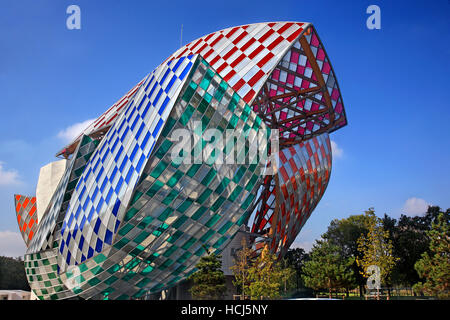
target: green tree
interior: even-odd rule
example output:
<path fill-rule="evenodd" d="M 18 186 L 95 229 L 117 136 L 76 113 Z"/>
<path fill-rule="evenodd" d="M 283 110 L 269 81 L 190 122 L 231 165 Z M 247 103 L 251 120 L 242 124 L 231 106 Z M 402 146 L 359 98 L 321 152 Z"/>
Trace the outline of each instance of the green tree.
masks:
<path fill-rule="evenodd" d="M 342 256 L 345 260 L 350 259 L 354 261 L 351 267 L 354 273 L 354 277 L 357 285 L 359 286 L 360 296 L 364 295 L 364 288 L 367 280 L 361 275 L 362 269 L 356 262 L 356 259 L 363 257 L 358 250 L 357 240 L 363 235 L 367 235 L 368 231 L 368 217 L 362 213 L 358 215 L 352 215 L 347 218 L 341 219 L 334 219 L 329 225 L 326 233 L 322 235 L 322 238 L 329 242 L 329 243 L 338 247 Z"/>
<path fill-rule="evenodd" d="M 226 292 L 225 277 L 223 272 L 221 269 L 221 256 L 215 255 L 215 253 L 202 257 L 196 267 L 199 270 L 188 278 L 193 281 L 193 285 L 190 290 L 192 297 L 199 300 L 217 300 L 222 298 Z"/>
<path fill-rule="evenodd" d="M 448 216 L 446 217 L 444 213 L 440 213 L 435 223 L 432 224 L 432 229 L 426 233 L 430 239 L 430 253 L 426 252 L 423 254 L 421 259 L 415 264 L 415 268 L 421 278 L 425 279 L 425 282 L 419 282 L 413 286 L 415 292 L 420 293 L 425 293 L 439 298 L 440 299 L 450 299 L 450 293 L 449 287 L 450 279 L 450 238 Z"/>
<path fill-rule="evenodd" d="M 305 262 L 303 279 L 306 286 L 316 291 L 323 289 L 327 289 L 331 299 L 332 291 L 341 288 L 351 288 L 356 286 L 354 274 L 352 267 L 354 261 L 353 257 L 346 258 L 344 257 L 340 248 L 326 240 L 317 240 L 310 253 L 311 260 Z"/>
<path fill-rule="evenodd" d="M 368 226 L 367 224 L 368 231 L 367 235 L 363 235 L 357 240 L 358 248 L 358 252 L 359 250 L 363 258 L 357 258 L 357 263 L 362 269 L 361 274 L 365 277 L 369 277 L 368 270 L 369 266 L 374 265 L 378 266 L 380 269 L 380 281 L 385 284 L 390 284 L 390 274 L 398 259 L 393 256 L 392 249 L 393 247 L 392 242 L 389 237 L 389 232 L 384 229 L 381 219 L 375 216 L 374 208 L 370 208 L 365 214 L 367 217 Z"/>
<path fill-rule="evenodd" d="M 293 249 L 289 249 L 285 256 L 284 261 L 285 259 L 284 266 L 292 268 L 295 272 L 295 280 L 294 278 L 295 288 L 298 289 L 305 286 L 304 285 L 302 278 L 303 273 L 303 269 L 305 262 L 309 260 L 309 254 L 307 254 L 303 248 L 295 248 Z"/>
<path fill-rule="evenodd" d="M 234 260 L 234 265 L 230 268 L 234 275 L 233 285 L 239 289 L 244 300 L 249 293 L 250 275 L 250 270 L 253 260 L 255 254 L 253 250 L 247 246 L 247 242 L 245 236 L 241 242 L 241 249 L 237 251 L 236 256 Z"/>
<path fill-rule="evenodd" d="M 298 289 L 297 278 L 297 273 L 295 269 L 290 263 L 287 257 L 285 257 L 277 262 L 280 264 L 282 274 L 281 275 L 282 284 L 281 282 L 281 288 L 283 292 L 282 295 L 286 297 L 289 293 L 290 292 L 295 289 Z"/>
<path fill-rule="evenodd" d="M 10 257 L 0 256 L 0 289 L 9 290 L 21 290 L 30 291 L 30 289 L 25 272 L 24 263 L 22 257 L 14 258 Z"/>
<path fill-rule="evenodd" d="M 398 220 L 385 215 L 383 219 L 383 226 L 385 230 L 389 232 L 389 235 L 392 240 L 393 248 L 393 255 L 399 258 L 398 262 L 392 272 L 392 280 L 393 284 L 411 286 L 420 281 L 419 276 L 414 267 L 415 263 L 420 259 L 423 253 L 429 252 L 430 240 L 426 232 L 431 230 L 433 222 L 435 222 L 439 214 L 442 210 L 437 206 L 429 206 L 427 210 L 423 215 L 415 216 L 408 216 L 402 214 Z M 450 214 L 450 208 L 444 214 L 448 221 Z"/>
<path fill-rule="evenodd" d="M 283 283 L 289 279 L 292 275 L 291 269 L 283 269 L 278 262 L 276 256 L 268 251 L 266 246 L 261 253 L 256 259 L 249 270 L 250 282 L 249 287 L 250 295 L 252 300 L 262 298 L 275 299 L 280 297 L 280 293 Z"/>

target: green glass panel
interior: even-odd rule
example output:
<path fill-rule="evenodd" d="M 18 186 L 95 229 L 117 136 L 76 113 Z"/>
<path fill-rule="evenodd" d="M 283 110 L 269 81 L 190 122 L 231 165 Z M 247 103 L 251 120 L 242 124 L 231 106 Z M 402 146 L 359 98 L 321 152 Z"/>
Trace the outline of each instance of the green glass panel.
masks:
<path fill-rule="evenodd" d="M 114 276 L 109 277 L 107 280 L 104 281 L 104 282 L 109 285 L 112 285 L 116 280 L 117 282 L 118 278 Z"/>
<path fill-rule="evenodd" d="M 227 127 L 228 129 L 232 129 L 236 128 L 237 124 L 239 120 L 239 119 L 234 113 L 231 118 Z"/>
<path fill-rule="evenodd" d="M 190 207 L 193 202 L 193 200 L 189 199 L 185 200 L 177 209 L 177 211 L 181 212 L 182 213 L 183 213 Z"/>
<path fill-rule="evenodd" d="M 124 236 L 132 229 L 133 229 L 134 226 L 131 224 L 127 224 L 121 228 L 120 228 L 119 232 L 118 230 L 119 235 Z"/>
<path fill-rule="evenodd" d="M 150 234 L 149 232 L 145 231 L 141 231 L 141 232 L 134 240 L 134 242 L 138 243 L 138 244 L 143 242 Z"/>
<path fill-rule="evenodd" d="M 137 266 L 140 262 L 140 259 L 136 258 L 133 258 L 132 260 L 128 262 L 125 266 L 126 269 L 130 270 Z"/>
<path fill-rule="evenodd" d="M 146 217 L 142 219 L 142 221 L 136 226 L 141 229 L 145 229 L 154 219 L 154 218 L 150 216 L 146 216 Z"/>
<path fill-rule="evenodd" d="M 197 109 L 198 111 L 199 112 L 203 114 L 206 110 L 209 104 L 208 101 L 203 98 L 201 99 L 203 100 L 201 100 L 199 105 Z"/>
<path fill-rule="evenodd" d="M 172 252 L 175 252 L 178 248 L 177 246 L 173 245 L 168 249 L 167 249 L 165 253 L 163 255 L 164 257 L 168 257 L 174 253 Z"/>
<path fill-rule="evenodd" d="M 135 215 L 138 211 L 138 209 L 134 208 L 130 208 L 126 214 L 124 218 L 125 223 L 127 221 L 128 221 L 135 216 Z"/>
<path fill-rule="evenodd" d="M 236 223 L 239 226 L 243 224 L 247 219 L 250 214 L 250 212 L 245 212 Z"/>
<path fill-rule="evenodd" d="M 227 199 L 221 196 L 214 202 L 214 203 L 211 207 L 211 211 L 216 212 L 224 202 Z"/>
<path fill-rule="evenodd" d="M 172 264 L 174 262 L 170 259 L 167 259 L 163 264 L 158 267 L 158 269 L 163 270 L 164 270 Z"/>
<path fill-rule="evenodd" d="M 174 210 L 175 209 L 173 209 L 169 207 L 167 207 L 160 215 L 157 219 L 163 222 L 165 221 Z"/>
<path fill-rule="evenodd" d="M 231 194 L 228 199 L 230 200 L 228 201 L 234 202 L 240 194 L 243 189 L 241 186 L 237 185 Z"/>
<path fill-rule="evenodd" d="M 177 170 L 169 180 L 167 183 L 168 186 L 173 187 L 177 184 L 179 180 L 183 177 L 184 173 L 181 171 Z"/>
<path fill-rule="evenodd" d="M 165 184 L 158 180 L 155 180 L 155 181 L 148 191 L 146 193 L 149 197 L 153 197 L 161 188 Z"/>
<path fill-rule="evenodd" d="M 177 262 L 181 264 L 185 262 L 185 261 L 193 254 L 188 251 L 184 252 L 177 260 Z M 195 238 L 194 241 L 195 243 Z"/>
<path fill-rule="evenodd" d="M 212 69 L 208 68 L 205 74 L 204 78 L 205 78 L 209 81 L 211 81 L 215 74 L 215 73 Z"/>
<path fill-rule="evenodd" d="M 205 225 L 206 227 L 210 227 L 209 228 L 214 226 L 221 217 L 221 215 L 217 214 L 215 214 L 210 220 L 209 219 Z"/>
<path fill-rule="evenodd" d="M 218 232 L 223 235 L 224 233 L 228 231 L 233 224 L 231 221 L 227 221 L 219 230 Z"/>
<path fill-rule="evenodd" d="M 98 280 L 98 279 L 94 277 L 95 278 L 90 279 L 88 282 L 89 285 L 94 286 L 98 284 L 99 282 L 100 284 L 100 280 Z"/>
<path fill-rule="evenodd" d="M 247 198 L 241 206 L 244 210 L 247 209 L 252 202 L 255 197 L 255 195 L 251 194 L 249 194 L 249 196 Z"/>
<path fill-rule="evenodd" d="M 80 272 L 82 273 L 88 270 L 88 266 L 87 268 L 86 264 L 82 263 L 84 264 L 80 264 L 78 267 Z"/>
<path fill-rule="evenodd" d="M 182 125 L 186 126 L 191 117 L 195 110 L 196 109 L 189 104 L 186 108 L 182 115 L 181 116 L 179 120 L 179 121 Z"/>
<path fill-rule="evenodd" d="M 197 241 L 197 239 L 193 237 L 190 238 L 190 239 L 183 244 L 182 249 L 187 250 Z"/>
<path fill-rule="evenodd" d="M 173 144 L 172 142 L 167 139 L 165 139 L 160 146 L 155 154 L 155 156 L 159 158 L 160 159 L 162 159 L 164 156 L 169 150 Z"/>
<path fill-rule="evenodd" d="M 162 202 L 164 204 L 168 206 L 177 196 L 179 194 L 177 190 L 173 189 L 171 191 Z"/>
<path fill-rule="evenodd" d="M 230 181 L 231 180 L 226 177 L 224 177 L 214 192 L 218 194 L 220 194 L 225 190 L 228 185 Z"/>
<path fill-rule="evenodd" d="M 228 239 L 226 236 L 224 236 L 220 238 L 213 246 L 213 247 L 217 249 L 218 248 Z"/>
<path fill-rule="evenodd" d="M 235 175 L 233 179 L 233 183 L 234 181 L 237 185 L 243 176 L 246 170 L 246 167 L 244 166 L 240 166 Z"/>
<path fill-rule="evenodd" d="M 150 174 L 150 176 L 154 177 L 155 179 L 158 178 L 167 167 L 169 165 L 166 162 L 162 161 L 161 160 L 158 164 Z"/>
<path fill-rule="evenodd" d="M 202 124 L 202 128 L 206 129 L 210 121 L 210 118 L 205 115 L 204 115 L 201 120 Z M 202 147 L 204 148 L 207 143 L 206 144 L 206 140 L 205 142 L 201 144 L 203 145 Z"/>
<path fill-rule="evenodd" d="M 173 274 L 176 275 L 177 275 L 185 270 L 187 267 L 183 265 L 180 265 L 174 272 L 173 270 Z"/>
<path fill-rule="evenodd" d="M 136 191 L 135 194 L 134 194 L 132 199 L 130 205 L 132 205 L 138 201 L 139 199 L 143 194 L 142 192 L 138 191 Z"/>
<path fill-rule="evenodd" d="M 114 265 L 107 270 L 108 273 L 113 274 L 120 270 L 122 267 L 118 264 L 116 264 Z"/>
<path fill-rule="evenodd" d="M 206 91 L 210 83 L 210 81 L 208 79 L 204 78 L 203 79 L 200 83 L 200 87 Z"/>
<path fill-rule="evenodd" d="M 92 267 L 91 272 L 96 275 L 97 275 L 104 271 L 104 270 L 101 266 L 97 266 L 93 268 Z"/>
<path fill-rule="evenodd" d="M 210 239 L 215 232 L 214 230 L 208 230 L 200 239 L 201 242 L 205 242 Z"/>
<path fill-rule="evenodd" d="M 142 288 L 146 286 L 151 280 L 152 279 L 146 278 L 142 280 L 136 284 L 139 288 Z"/>
<path fill-rule="evenodd" d="M 194 176 L 201 166 L 201 164 L 193 164 L 188 170 L 186 173 L 186 175 L 192 178 L 193 176 L 194 178 Z"/>
<path fill-rule="evenodd" d="M 202 194 L 198 197 L 197 202 L 201 204 L 209 197 L 212 192 L 212 190 L 207 188 Z"/>
<path fill-rule="evenodd" d="M 187 102 L 189 102 L 195 92 L 195 89 L 191 86 L 193 85 L 189 85 L 186 89 L 184 95 L 183 93 L 182 99 Z"/>
<path fill-rule="evenodd" d="M 177 229 L 189 218 L 186 216 L 182 216 L 178 218 L 172 225 L 173 228 Z"/>
<path fill-rule="evenodd" d="M 198 249 L 194 254 L 197 256 L 201 256 L 206 252 L 205 248 L 202 247 Z"/>
<path fill-rule="evenodd" d="M 191 219 L 196 220 L 197 220 L 208 210 L 207 208 L 202 206 L 198 209 L 197 210 L 192 216 Z"/>
<path fill-rule="evenodd" d="M 153 271 L 154 267 L 153 267 L 149 265 L 150 266 L 148 266 L 144 269 L 143 269 L 141 273 L 144 275 L 146 275 Z"/>
<path fill-rule="evenodd" d="M 211 102 L 212 98 L 212 96 L 207 92 L 205 93 L 203 98 L 209 103 Z"/>
<path fill-rule="evenodd" d="M 177 239 L 181 237 L 182 234 L 183 236 L 183 232 L 182 232 L 178 230 L 175 233 L 167 239 L 167 242 L 172 243 L 176 242 Z"/>
<path fill-rule="evenodd" d="M 171 128 L 172 129 L 176 122 L 176 120 L 170 117 L 169 116 L 167 120 L 166 121 L 166 125 L 165 123 L 164 128 L 161 133 L 163 135 L 161 136 L 167 137 L 170 132 Z"/>
<path fill-rule="evenodd" d="M 106 256 L 100 253 L 100 254 L 94 257 L 93 260 L 97 263 L 99 264 L 105 261 L 106 260 Z"/>
<path fill-rule="evenodd" d="M 257 175 L 253 175 L 252 177 L 247 184 L 245 188 L 247 191 L 251 191 L 253 188 L 258 179 L 258 176 Z"/>
<path fill-rule="evenodd" d="M 255 122 L 254 127 L 256 126 L 258 128 L 261 126 L 262 120 L 260 117 L 256 116 L 255 118 Z"/>
<path fill-rule="evenodd" d="M 235 109 L 238 103 L 238 102 L 240 99 L 239 95 L 236 93 L 234 93 L 228 107 L 229 110 L 233 112 Z"/>
<path fill-rule="evenodd" d="M 217 173 L 215 169 L 211 168 L 207 174 L 206 175 L 201 182 L 203 185 L 207 187 L 211 182 L 213 180 Z"/>
<path fill-rule="evenodd" d="M 138 245 L 137 247 L 133 249 L 130 253 L 130 255 L 135 256 L 139 255 L 145 248 L 141 245 Z"/>

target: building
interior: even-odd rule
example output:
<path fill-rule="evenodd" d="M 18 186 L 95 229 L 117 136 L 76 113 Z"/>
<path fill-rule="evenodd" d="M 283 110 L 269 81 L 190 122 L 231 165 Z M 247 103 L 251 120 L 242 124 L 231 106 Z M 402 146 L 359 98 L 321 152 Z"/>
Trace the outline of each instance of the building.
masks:
<path fill-rule="evenodd" d="M 266 246 L 280 257 L 284 255 L 321 198 L 330 179 L 332 155 L 328 134 L 347 124 L 341 93 L 331 64 L 312 24 L 296 22 L 274 22 L 237 26 L 212 33 L 181 47 L 98 118 L 72 142 L 56 154 L 61 160 L 42 168 L 35 197 L 15 195 L 16 212 L 20 228 L 28 248 L 24 260 L 30 286 L 39 299 L 139 299 L 174 287 L 194 272 L 197 262 L 208 250 L 217 253 L 225 252 L 241 228 L 248 228 L 247 235 L 254 248 Z"/>
<path fill-rule="evenodd" d="M 0 301 L 3 300 L 33 300 L 37 299 L 32 292 L 25 291 L 21 290 L 0 290 Z"/>

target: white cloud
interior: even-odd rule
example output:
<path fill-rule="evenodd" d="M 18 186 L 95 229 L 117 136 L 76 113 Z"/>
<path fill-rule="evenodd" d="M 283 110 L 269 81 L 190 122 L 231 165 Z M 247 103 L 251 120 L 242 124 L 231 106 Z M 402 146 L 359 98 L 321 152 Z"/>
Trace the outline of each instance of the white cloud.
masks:
<path fill-rule="evenodd" d="M 304 241 L 300 242 L 293 242 L 291 246 L 290 245 L 290 249 L 301 248 L 302 248 L 306 251 L 304 252 L 310 252 L 315 242 L 311 241 Z"/>
<path fill-rule="evenodd" d="M 426 213 L 427 209 L 430 204 L 425 201 L 424 199 L 412 197 L 412 198 L 407 199 L 402 209 L 403 213 L 407 214 L 408 215 L 417 215 Z"/>
<path fill-rule="evenodd" d="M 339 147 L 335 141 L 331 140 L 331 145 L 333 158 L 342 158 L 343 154 L 343 149 Z"/>
<path fill-rule="evenodd" d="M 72 141 L 89 126 L 92 122 L 96 120 L 97 119 L 89 119 L 82 122 L 76 123 L 59 132 L 58 131 L 57 137 L 61 139 L 65 142 L 68 143 Z"/>
<path fill-rule="evenodd" d="M 15 170 L 8 170 L 4 169 L 3 165 L 4 163 L 0 161 L 0 186 L 5 185 L 16 185 L 21 183 L 18 172 Z"/>
<path fill-rule="evenodd" d="M 22 237 L 19 233 L 10 231 L 0 231 L 0 256 L 16 257 L 25 255 L 26 247 Z"/>

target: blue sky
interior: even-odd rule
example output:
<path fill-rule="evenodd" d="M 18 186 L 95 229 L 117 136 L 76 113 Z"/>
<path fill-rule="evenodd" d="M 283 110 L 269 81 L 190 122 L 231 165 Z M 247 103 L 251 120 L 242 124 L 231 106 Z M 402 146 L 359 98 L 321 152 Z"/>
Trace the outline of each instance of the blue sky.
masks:
<path fill-rule="evenodd" d="M 336 150 L 330 183 L 323 198 L 297 238 L 295 245 L 307 248 L 324 232 L 332 219 L 361 213 L 372 206 L 381 217 L 385 212 L 397 218 L 401 213 L 413 214 L 422 212 L 427 203 L 450 208 L 450 150 L 449 146 L 450 94 L 448 81 L 450 52 L 450 4 L 448 0 L 424 1 L 261 1 L 90 1 L 0 0 L 0 255 L 21 255 L 24 249 L 15 218 L 12 194 L 34 194 L 40 166 L 55 160 L 54 155 L 66 143 L 65 136 L 75 125 L 98 116 L 179 47 L 181 25 L 183 25 L 183 44 L 214 31 L 237 25 L 268 21 L 294 21 L 313 22 L 331 60 L 342 91 L 349 125 L 331 135 Z M 66 7 L 76 3 L 81 9 L 81 30 L 67 30 L 66 25 Z M 368 30 L 366 8 L 373 3 L 381 8 L 381 30 Z"/>

